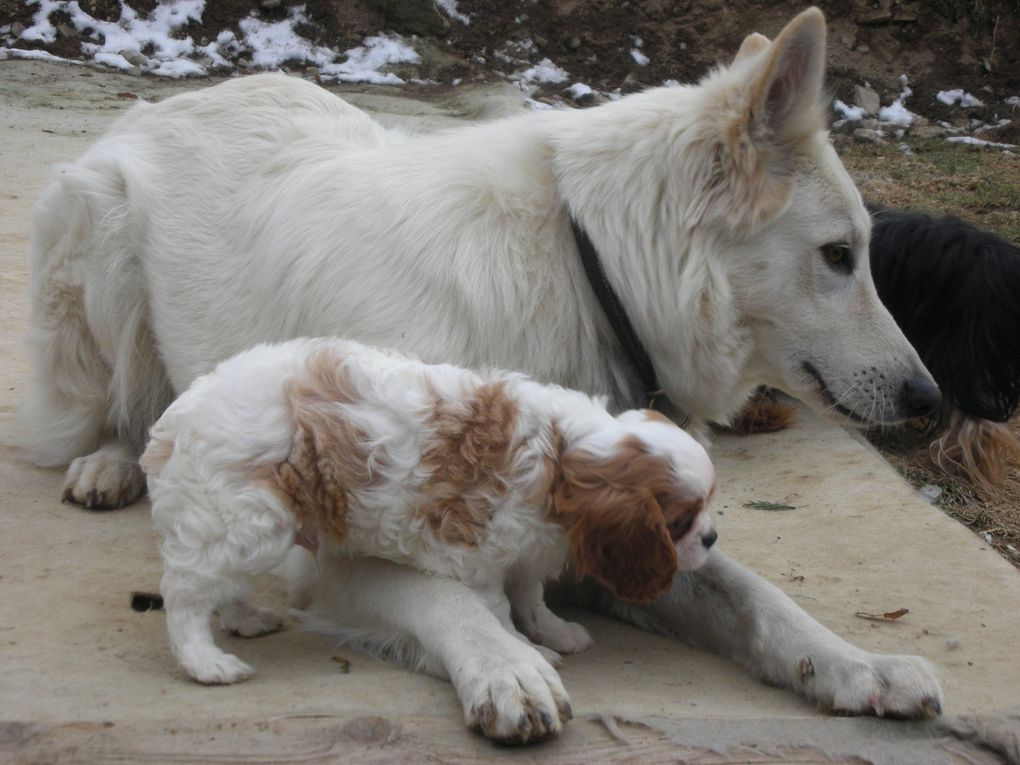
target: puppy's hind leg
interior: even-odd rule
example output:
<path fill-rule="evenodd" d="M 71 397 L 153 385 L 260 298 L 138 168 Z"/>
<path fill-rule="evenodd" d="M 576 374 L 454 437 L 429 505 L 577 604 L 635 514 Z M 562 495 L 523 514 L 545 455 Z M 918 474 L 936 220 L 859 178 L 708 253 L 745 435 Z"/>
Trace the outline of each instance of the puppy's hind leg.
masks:
<path fill-rule="evenodd" d="M 561 653 L 579 653 L 590 647 L 594 640 L 582 625 L 566 621 L 551 611 L 545 603 L 542 582 L 533 578 L 511 580 L 507 585 L 507 595 L 509 599 L 515 624 L 531 640 L 540 645 Z"/>
<path fill-rule="evenodd" d="M 254 672 L 253 668 L 235 656 L 226 653 L 216 646 L 210 624 L 212 613 L 221 605 L 238 601 L 238 592 L 233 583 L 211 582 L 186 571 L 169 569 L 164 575 L 161 588 L 164 598 L 168 633 L 172 651 L 180 664 L 191 677 L 203 684 L 231 684 L 249 678 Z"/>

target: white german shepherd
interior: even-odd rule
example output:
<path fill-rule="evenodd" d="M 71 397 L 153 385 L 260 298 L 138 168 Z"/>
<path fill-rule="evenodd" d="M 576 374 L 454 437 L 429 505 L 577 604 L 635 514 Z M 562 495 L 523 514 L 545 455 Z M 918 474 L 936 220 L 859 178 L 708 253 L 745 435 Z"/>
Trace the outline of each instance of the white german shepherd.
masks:
<path fill-rule="evenodd" d="M 281 74 L 250 77 L 132 109 L 77 162 L 63 168 L 35 207 L 31 255 L 33 381 L 25 410 L 29 445 L 42 465 L 71 464 L 64 496 L 90 507 L 115 507 L 135 500 L 145 486 L 136 459 L 150 426 L 174 396 L 219 361 L 261 341 L 334 334 L 415 353 L 427 361 L 525 370 L 539 379 L 609 396 L 618 407 L 640 404 L 638 381 L 581 269 L 570 217 L 588 234 L 666 393 L 699 429 L 705 420 L 725 422 L 758 383 L 780 387 L 839 421 L 893 422 L 928 410 L 939 398 L 931 378 L 876 296 L 868 268 L 869 216 L 826 135 L 821 97 L 825 51 L 825 18 L 814 8 L 796 17 L 771 44 L 758 34 L 748 38 L 733 64 L 714 71 L 696 86 L 652 89 L 597 108 L 536 113 L 419 137 L 389 134 L 365 114 L 316 86 Z M 923 659 L 867 654 L 831 634 L 776 588 L 715 552 L 702 571 L 677 577 L 672 594 L 643 609 L 596 596 L 598 607 L 734 657 L 756 674 L 840 711 L 918 716 L 939 713 L 942 695 L 933 671 Z M 428 666 L 450 672 L 471 723 L 500 738 L 513 738 L 524 708 L 543 705 L 540 654 L 484 634 L 486 609 L 459 585 L 379 562 L 339 562 L 327 613 L 380 633 L 410 633 L 425 651 Z"/>

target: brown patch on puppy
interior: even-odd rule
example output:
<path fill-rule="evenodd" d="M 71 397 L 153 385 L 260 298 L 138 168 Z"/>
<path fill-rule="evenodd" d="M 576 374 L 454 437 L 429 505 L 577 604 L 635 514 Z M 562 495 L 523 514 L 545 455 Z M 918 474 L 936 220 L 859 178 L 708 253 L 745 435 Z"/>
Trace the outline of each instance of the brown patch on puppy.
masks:
<path fill-rule="evenodd" d="M 678 563 L 674 542 L 689 530 L 705 502 L 677 480 L 667 459 L 649 453 L 637 436 L 628 436 L 619 443 L 614 454 L 602 458 L 580 449 L 568 450 L 561 459 L 559 478 L 553 492 L 552 519 L 566 528 L 573 560 L 580 576 L 590 576 L 621 598 L 636 602 L 647 602 L 659 596 L 669 588 Z"/>
<path fill-rule="evenodd" d="M 289 407 L 295 428 L 292 450 L 286 461 L 257 468 L 255 479 L 271 490 L 294 516 L 299 525 L 298 540 L 314 540 L 320 532 L 337 542 L 343 542 L 347 532 L 347 511 L 350 492 L 371 485 L 373 478 L 363 446 L 364 434 L 352 425 L 343 413 L 343 406 L 357 403 L 358 397 L 342 365 L 342 359 L 330 350 L 324 349 L 311 355 L 302 374 L 287 381 L 284 387 L 284 397 Z"/>
<path fill-rule="evenodd" d="M 445 400 L 436 395 L 428 424 L 435 434 L 423 451 L 422 466 L 428 475 L 423 487 L 428 500 L 418 511 L 438 539 L 449 544 L 472 546 L 477 545 L 492 515 L 491 499 L 505 496 L 511 468 L 520 445 L 513 439 L 518 413 L 517 404 L 507 395 L 505 382 L 482 384 L 464 400 Z"/>

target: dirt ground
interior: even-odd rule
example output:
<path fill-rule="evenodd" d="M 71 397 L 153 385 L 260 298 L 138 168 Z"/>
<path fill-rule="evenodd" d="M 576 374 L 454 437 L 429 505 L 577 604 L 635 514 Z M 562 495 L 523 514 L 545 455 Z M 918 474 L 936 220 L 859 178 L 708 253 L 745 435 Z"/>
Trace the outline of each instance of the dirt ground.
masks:
<path fill-rule="evenodd" d="M 548 0 L 460 0 L 457 8 L 471 20 L 466 26 L 438 12 L 432 0 L 307 0 L 304 4 L 309 21 L 302 33 L 316 42 L 342 51 L 385 29 L 417 37 L 424 63 L 409 75 L 448 84 L 455 79 L 484 81 L 507 75 L 547 57 L 571 74 L 567 83 L 545 87 L 539 97 L 554 97 L 569 83 L 581 81 L 600 91 L 633 91 L 671 79 L 686 83 L 697 79 L 718 62 L 729 60 L 746 34 L 756 30 L 772 36 L 808 3 L 803 0 Z M 989 122 L 1006 110 L 1004 99 L 1020 93 L 1020 1 L 1011 0 L 816 0 L 829 19 L 829 83 L 834 95 L 851 104 L 854 86 L 868 82 L 888 104 L 900 91 L 900 75 L 907 75 L 914 93 L 908 107 L 932 119 L 960 118 L 960 113 L 933 98 L 940 89 L 965 88 L 987 104 L 966 114 Z M 239 30 L 238 21 L 254 11 L 267 21 L 283 19 L 296 3 L 259 0 L 219 0 L 207 3 L 201 24 L 193 23 L 185 30 L 201 45 L 213 40 L 222 29 Z M 35 6 L 16 0 L 0 0 L 0 24 L 14 21 L 29 25 Z M 81 7 L 97 19 L 116 20 L 120 10 L 119 0 L 81 0 Z M 79 39 L 63 35 L 44 48 L 59 56 L 79 57 Z M 1015 143 L 1020 132 L 1014 124 L 995 138 Z M 131 6 L 145 13 L 156 0 L 132 0 Z M 649 61 L 640 66 L 630 53 L 638 47 Z"/>

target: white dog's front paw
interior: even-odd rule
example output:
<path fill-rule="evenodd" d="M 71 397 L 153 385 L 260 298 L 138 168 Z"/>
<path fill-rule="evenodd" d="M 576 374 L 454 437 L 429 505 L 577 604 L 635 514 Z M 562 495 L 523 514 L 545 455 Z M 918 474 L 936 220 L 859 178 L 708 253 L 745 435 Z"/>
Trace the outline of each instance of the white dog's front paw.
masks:
<path fill-rule="evenodd" d="M 557 673 L 536 650 L 517 642 L 513 651 L 496 650 L 479 666 L 462 666 L 457 673 L 456 682 L 469 728 L 501 743 L 510 744 L 523 744 L 557 734 L 572 716 L 570 701 Z"/>
<path fill-rule="evenodd" d="M 145 477 L 135 458 L 125 448 L 115 444 L 109 444 L 91 454 L 74 460 L 67 470 L 62 500 L 66 502 L 74 502 L 90 509 L 110 509 L 122 507 L 135 501 L 145 490 Z"/>
<path fill-rule="evenodd" d="M 243 602 L 221 607 L 220 612 L 220 622 L 222 629 L 247 638 L 262 636 L 279 630 L 282 626 L 282 619 L 271 609 L 254 607 Z"/>
<path fill-rule="evenodd" d="M 861 652 L 857 655 L 832 657 L 827 660 L 805 656 L 799 660 L 798 669 L 801 681 L 808 695 L 824 707 L 838 714 L 872 714 L 902 718 L 934 718 L 942 713 L 943 695 L 935 666 L 921 657 L 875 654 Z"/>
<path fill-rule="evenodd" d="M 205 651 L 197 652 L 189 656 L 181 657 L 181 664 L 190 676 L 197 681 L 204 684 L 233 684 L 249 678 L 255 673 L 254 668 L 230 654 L 214 649 L 214 651 Z"/>

